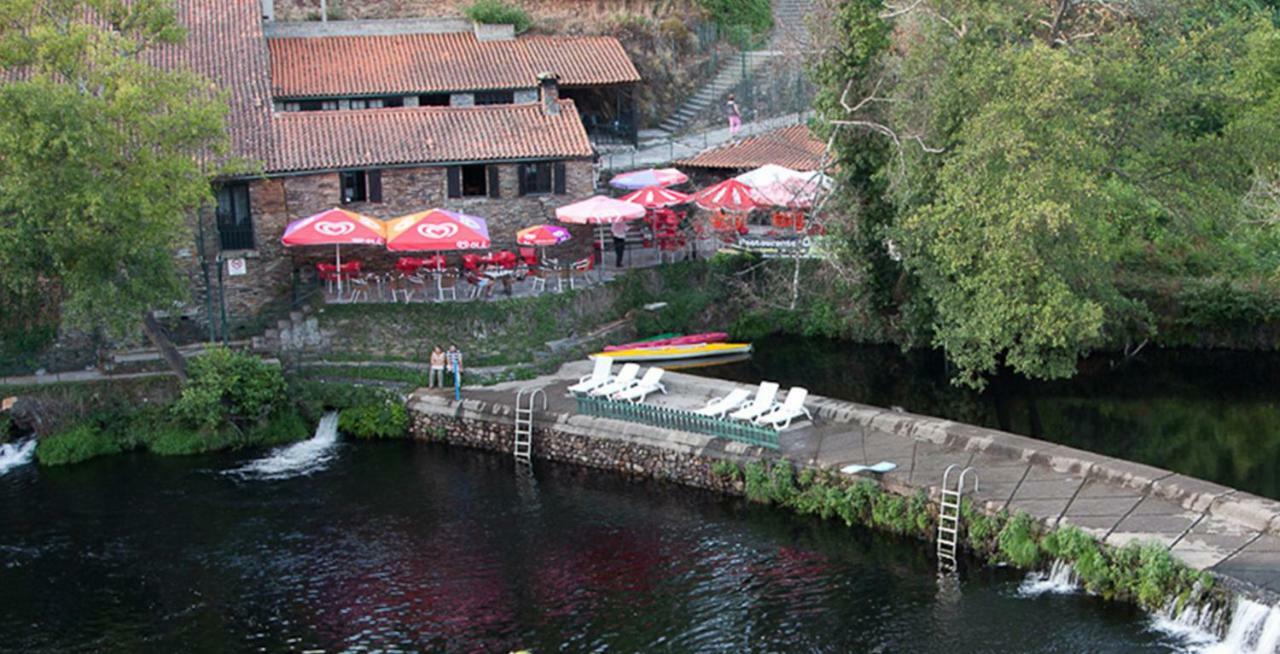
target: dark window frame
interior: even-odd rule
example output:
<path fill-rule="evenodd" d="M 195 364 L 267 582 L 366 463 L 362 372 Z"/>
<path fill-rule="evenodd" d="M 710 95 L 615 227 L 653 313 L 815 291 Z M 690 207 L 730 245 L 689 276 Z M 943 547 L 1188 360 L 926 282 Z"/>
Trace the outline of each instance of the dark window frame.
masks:
<path fill-rule="evenodd" d="M 418 96 L 419 106 L 451 106 L 451 95 L 448 93 L 433 93 L 431 94 L 422 94 Z"/>
<path fill-rule="evenodd" d="M 231 182 L 218 185 L 215 191 L 215 223 L 219 237 L 220 251 L 249 250 L 255 249 L 255 238 L 248 182 Z"/>
<path fill-rule="evenodd" d="M 488 185 L 489 179 L 488 166 L 484 164 L 468 164 L 457 166 L 460 184 L 459 185 L 460 197 L 488 197 Z"/>
<path fill-rule="evenodd" d="M 520 164 L 518 171 L 520 184 L 520 196 L 528 196 L 551 195 L 555 187 L 553 179 L 555 168 L 552 162 L 535 162 L 531 163 Z"/>
<path fill-rule="evenodd" d="M 473 101 L 475 106 L 500 105 L 514 104 L 514 90 L 491 90 L 489 91 L 478 91 L 473 93 Z"/>
<path fill-rule="evenodd" d="M 340 203 L 345 205 L 364 202 L 379 203 L 383 201 L 380 169 L 356 169 L 339 171 L 339 181 Z M 351 193 L 347 194 L 350 187 Z"/>

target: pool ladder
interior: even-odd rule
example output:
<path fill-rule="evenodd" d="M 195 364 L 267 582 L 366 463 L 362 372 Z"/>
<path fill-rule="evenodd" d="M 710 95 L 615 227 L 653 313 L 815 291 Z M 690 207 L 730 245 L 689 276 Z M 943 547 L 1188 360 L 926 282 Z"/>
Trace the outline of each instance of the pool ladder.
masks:
<path fill-rule="evenodd" d="M 545 393 L 540 387 L 533 389 L 522 389 L 516 394 L 515 409 L 514 434 L 514 455 L 517 461 L 531 463 L 533 423 L 533 413 L 536 400 L 541 396 L 543 412 L 547 409 L 547 401 Z"/>
<path fill-rule="evenodd" d="M 979 488 L 978 476 L 972 467 L 966 467 L 959 473 L 954 490 L 950 486 L 950 476 L 960 465 L 952 464 L 947 467 L 943 475 L 941 490 L 941 499 L 937 537 L 937 556 L 940 570 L 947 572 L 955 571 L 957 564 L 957 553 L 961 516 L 961 504 L 967 475 L 972 472 L 974 476 L 973 492 L 977 492 Z"/>

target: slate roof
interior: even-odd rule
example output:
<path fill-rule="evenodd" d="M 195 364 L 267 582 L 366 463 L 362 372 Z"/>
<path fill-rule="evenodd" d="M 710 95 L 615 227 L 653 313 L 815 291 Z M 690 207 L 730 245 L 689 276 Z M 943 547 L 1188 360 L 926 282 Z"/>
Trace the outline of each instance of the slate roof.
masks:
<path fill-rule="evenodd" d="M 739 141 L 706 150 L 693 157 L 675 162 L 680 167 L 739 169 L 753 169 L 770 163 L 802 171 L 816 170 L 822 167 L 825 143 L 817 139 L 804 124 L 775 130 Z"/>
<path fill-rule="evenodd" d="M 558 115 L 547 115 L 541 103 L 481 106 L 468 108 L 432 107 L 393 108 L 351 111 L 282 112 L 272 118 L 275 150 L 267 168 L 275 172 L 284 172 L 401 164 L 589 157 L 594 152 L 572 101 L 564 98 Z"/>
<path fill-rule="evenodd" d="M 478 41 L 473 33 L 464 33 L 274 38 L 269 40 L 272 90 L 276 98 L 328 97 L 535 88 L 537 74 L 550 71 L 559 75 L 561 86 L 602 85 L 640 81 L 640 76 L 618 40 L 612 37 L 572 37 L 542 36 L 520 37 L 510 40 Z"/>

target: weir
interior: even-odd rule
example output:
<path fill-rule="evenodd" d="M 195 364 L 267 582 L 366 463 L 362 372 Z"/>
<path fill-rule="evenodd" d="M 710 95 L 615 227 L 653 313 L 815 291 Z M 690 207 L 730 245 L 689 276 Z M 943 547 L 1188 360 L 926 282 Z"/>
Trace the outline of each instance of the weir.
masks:
<path fill-rule="evenodd" d="M 451 394 L 421 388 L 409 397 L 415 436 L 510 453 L 513 449 L 514 399 L 520 389 L 543 388 L 549 406 L 534 419 L 533 457 L 570 462 L 712 488 L 722 487 L 709 470 L 712 461 L 788 460 L 799 466 L 836 471 L 847 465 L 869 465 L 886 460 L 898 467 L 875 477 L 887 490 L 906 495 L 923 489 L 937 502 L 944 470 L 951 465 L 975 468 L 983 481 L 970 497 L 989 511 L 1022 511 L 1049 527 L 1074 526 L 1117 548 L 1132 541 L 1158 542 L 1191 567 L 1210 571 L 1233 590 L 1271 605 L 1280 600 L 1280 503 L 1174 472 L 1012 434 L 936 418 L 817 396 L 806 402 L 816 418 L 781 432 L 777 449 L 636 422 L 582 414 L 566 388 L 591 371 L 589 361 L 568 363 L 552 375 L 466 390 L 460 403 Z M 690 410 L 743 385 L 668 371 L 664 378 L 669 393 L 649 401 L 677 410 Z"/>

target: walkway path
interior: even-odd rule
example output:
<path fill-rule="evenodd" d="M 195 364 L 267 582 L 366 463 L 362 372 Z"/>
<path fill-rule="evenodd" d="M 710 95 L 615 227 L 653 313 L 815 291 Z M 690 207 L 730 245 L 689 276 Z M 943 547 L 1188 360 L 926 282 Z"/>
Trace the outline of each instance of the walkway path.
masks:
<path fill-rule="evenodd" d="M 732 135 L 727 127 L 720 127 L 663 140 L 637 149 L 602 153 L 600 159 L 602 170 L 610 172 L 662 166 L 678 160 L 691 157 L 706 149 L 778 129 L 806 122 L 813 112 L 800 112 L 761 120 L 746 122 L 736 136 Z"/>
<path fill-rule="evenodd" d="M 1269 602 L 1280 596 L 1280 503 L 1168 471 L 999 431 L 812 395 L 808 404 L 817 421 L 784 431 L 780 455 L 799 464 L 826 469 L 891 460 L 899 467 L 881 478 L 887 487 L 907 494 L 923 488 L 936 497 L 943 470 L 950 464 L 975 467 L 981 486 L 975 497 L 991 510 L 1022 510 L 1049 526 L 1073 524 L 1117 547 L 1133 540 L 1160 542 L 1189 565 L 1214 572 L 1231 585 Z M 575 402 L 565 394 L 568 385 L 589 372 L 589 363 L 581 360 L 562 367 L 557 373 L 533 380 L 465 390 L 462 407 L 449 398 L 420 388 L 410 401 L 413 411 L 498 423 L 509 430 L 513 398 L 518 388 L 544 387 L 551 404 L 539 418 L 539 425 L 587 438 L 622 439 L 688 454 L 735 459 L 760 455 L 759 449 L 700 435 L 575 414 Z M 655 402 L 690 409 L 740 384 L 670 372 L 665 376 L 669 393 Z"/>

